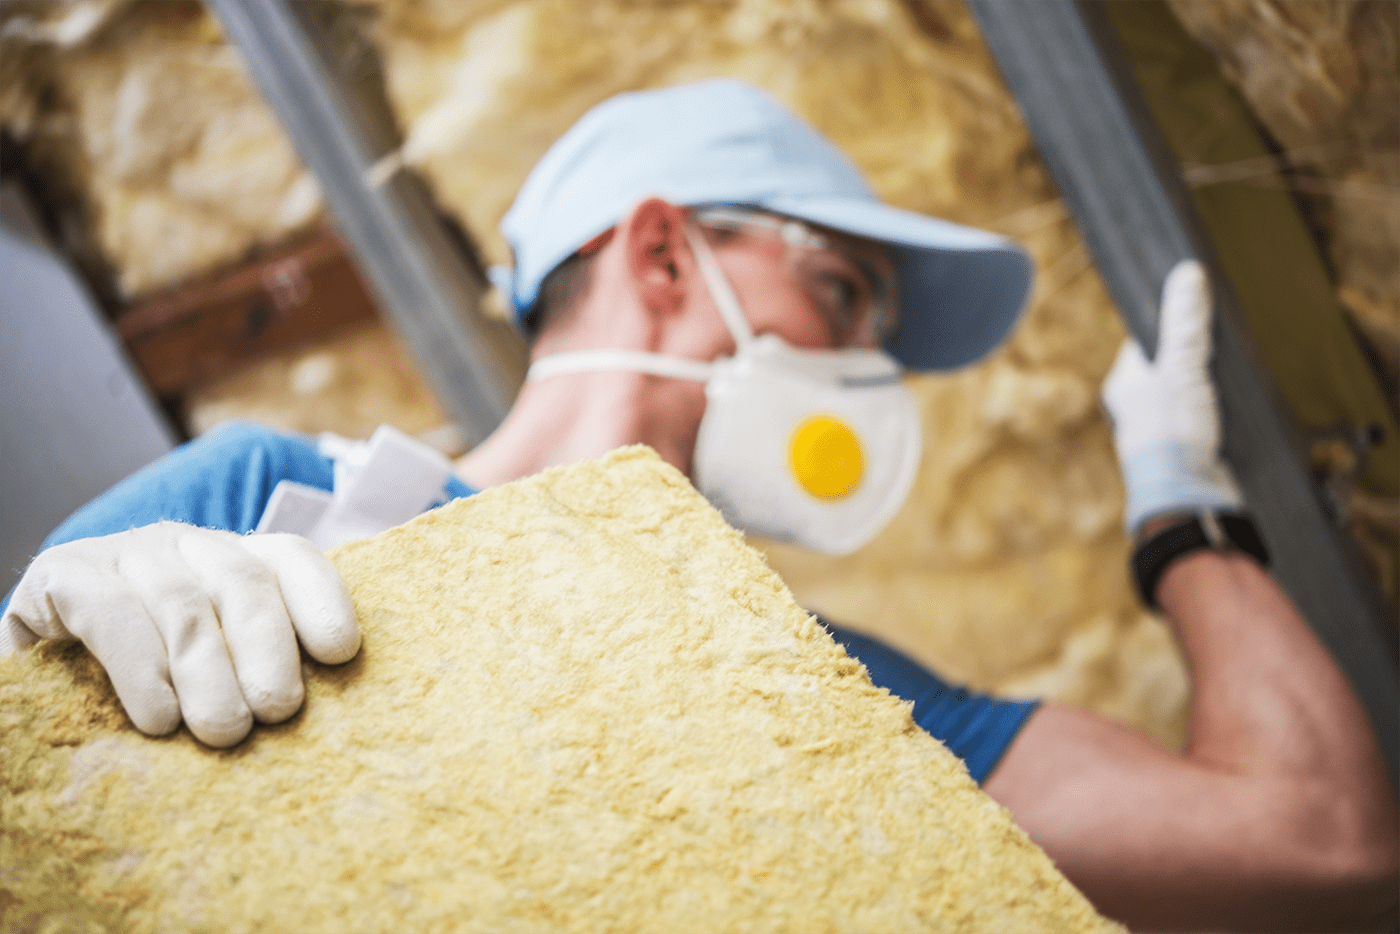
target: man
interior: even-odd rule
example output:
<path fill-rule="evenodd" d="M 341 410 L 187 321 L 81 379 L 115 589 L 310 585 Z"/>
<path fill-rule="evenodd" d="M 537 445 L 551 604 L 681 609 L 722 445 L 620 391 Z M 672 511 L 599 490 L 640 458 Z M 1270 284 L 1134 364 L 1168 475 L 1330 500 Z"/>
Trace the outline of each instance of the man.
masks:
<path fill-rule="evenodd" d="M 834 552 L 851 550 L 876 532 L 903 500 L 919 455 L 918 427 L 893 360 L 924 369 L 958 367 L 987 353 L 1012 327 L 1028 290 L 1029 264 L 1016 248 L 988 235 L 881 206 L 843 155 L 764 95 L 736 83 L 710 82 L 616 98 L 592 110 L 541 159 L 503 223 L 517 262 L 507 291 L 534 339 L 531 377 L 501 428 L 459 462 L 446 493 L 457 496 L 632 443 L 647 443 L 689 476 L 737 524 Z M 1128 524 L 1145 539 L 1139 570 L 1146 598 L 1160 605 L 1177 634 L 1195 680 L 1190 748 L 1181 756 L 1081 710 L 967 696 L 881 644 L 832 628 L 879 682 L 914 703 L 914 718 L 963 757 L 974 775 L 1106 914 L 1150 929 L 1363 927 L 1395 923 L 1397 861 L 1396 808 L 1380 753 L 1346 680 L 1268 575 L 1218 448 L 1218 418 L 1208 373 L 1210 302 L 1200 267 L 1183 263 L 1165 284 L 1161 349 L 1152 364 L 1129 342 L 1105 387 L 1128 492 Z M 300 707 L 297 641 L 320 661 L 345 661 L 359 648 L 353 612 L 336 573 L 314 547 L 291 536 L 236 536 L 255 527 L 275 484 L 286 478 L 331 489 L 333 465 L 309 443 L 238 427 L 187 446 L 96 500 L 58 530 L 15 590 L 0 639 L 82 638 L 103 663 L 135 724 L 149 733 L 169 732 L 184 718 L 198 738 L 217 746 L 238 742 L 256 719 L 276 723 Z"/>

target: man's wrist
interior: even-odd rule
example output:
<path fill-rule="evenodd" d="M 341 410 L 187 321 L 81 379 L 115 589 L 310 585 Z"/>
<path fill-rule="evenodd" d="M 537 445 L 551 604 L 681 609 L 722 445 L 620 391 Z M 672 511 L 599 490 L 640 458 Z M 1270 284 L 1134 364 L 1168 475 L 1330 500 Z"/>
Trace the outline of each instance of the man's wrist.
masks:
<path fill-rule="evenodd" d="M 1132 561 L 1134 577 L 1140 597 L 1147 606 L 1157 608 L 1156 591 L 1159 580 L 1169 566 L 1182 557 L 1206 549 L 1222 552 L 1235 551 L 1250 555 L 1262 565 L 1268 566 L 1269 555 L 1257 528 L 1250 517 L 1242 512 L 1205 509 L 1199 511 L 1167 513 L 1150 517 L 1143 522 L 1135 546 Z"/>

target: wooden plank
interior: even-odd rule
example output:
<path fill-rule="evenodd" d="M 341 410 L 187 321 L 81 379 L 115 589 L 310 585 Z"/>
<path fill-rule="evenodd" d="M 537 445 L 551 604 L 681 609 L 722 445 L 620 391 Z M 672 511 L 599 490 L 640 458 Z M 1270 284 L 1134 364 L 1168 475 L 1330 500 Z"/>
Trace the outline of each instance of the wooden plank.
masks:
<path fill-rule="evenodd" d="M 1066 202 L 1125 321 L 1144 346 L 1155 352 L 1157 302 L 1164 273 L 1181 258 L 1197 257 L 1207 265 L 1216 296 L 1213 372 L 1221 402 L 1225 452 L 1273 555 L 1273 573 L 1350 678 L 1370 716 L 1394 781 L 1400 763 L 1400 686 L 1394 657 L 1381 634 L 1393 624 L 1355 546 L 1337 527 L 1305 465 L 1306 447 L 1277 389 L 1250 340 L 1234 287 L 1194 206 L 1169 147 L 1134 78 L 1129 59 L 1100 4 L 1086 0 L 968 0 Z"/>
<path fill-rule="evenodd" d="M 145 299 L 119 315 L 115 326 L 154 393 L 166 399 L 177 397 L 211 377 L 264 356 L 306 344 L 353 323 L 376 318 L 376 308 L 349 256 L 333 233 L 325 231 L 248 261 Z"/>

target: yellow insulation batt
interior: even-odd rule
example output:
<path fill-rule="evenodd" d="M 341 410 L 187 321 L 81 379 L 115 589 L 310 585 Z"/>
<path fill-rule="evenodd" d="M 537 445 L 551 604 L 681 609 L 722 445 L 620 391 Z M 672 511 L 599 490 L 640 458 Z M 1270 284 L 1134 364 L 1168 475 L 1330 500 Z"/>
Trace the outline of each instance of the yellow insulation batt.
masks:
<path fill-rule="evenodd" d="M 359 931 L 502 930 L 593 931 L 960 931 L 1113 930 L 967 774 L 959 761 L 912 722 L 908 706 L 887 695 L 795 603 L 783 583 L 678 473 L 646 449 L 632 448 L 460 500 L 373 539 L 331 552 L 354 595 L 365 638 L 360 656 L 343 667 L 306 666 L 307 700 L 302 714 L 225 752 L 202 747 L 185 732 L 154 741 L 131 729 L 99 669 L 79 646 L 46 645 L 1 663 L 0 929 Z"/>

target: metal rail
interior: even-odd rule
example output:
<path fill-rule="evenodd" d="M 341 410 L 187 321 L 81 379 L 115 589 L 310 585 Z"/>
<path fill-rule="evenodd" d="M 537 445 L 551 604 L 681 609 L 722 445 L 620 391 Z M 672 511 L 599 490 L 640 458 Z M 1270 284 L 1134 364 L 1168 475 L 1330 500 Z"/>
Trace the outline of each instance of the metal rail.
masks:
<path fill-rule="evenodd" d="M 354 99 L 354 91 L 335 72 L 325 39 L 314 20 L 316 5 L 285 0 L 208 0 L 319 185 L 335 221 L 390 320 L 408 344 L 443 403 L 472 445 L 481 440 L 503 419 L 524 376 L 524 355 L 520 340 L 509 335 L 508 326 L 486 320 L 477 312 L 485 287 L 484 277 L 435 213 L 423 187 L 403 172 L 374 188 L 365 182 L 364 174 L 392 143 L 383 128 L 372 125 L 371 108 Z"/>
<path fill-rule="evenodd" d="M 1156 353 L 1158 297 L 1165 273 L 1180 259 L 1196 256 L 1208 266 L 1217 306 L 1212 367 L 1221 403 L 1225 452 L 1273 556 L 1273 573 L 1350 678 L 1370 717 L 1394 780 L 1400 768 L 1400 681 L 1381 632 L 1393 623 L 1354 545 L 1328 516 L 1321 491 L 1307 473 L 1301 437 L 1272 380 L 1251 349 L 1236 296 L 1195 209 L 1165 137 L 1154 120 L 1118 36 L 1099 4 L 1090 0 L 968 0 L 986 40 L 1019 103 L 1044 160 L 1074 218 L 1127 325 L 1144 347 Z"/>

